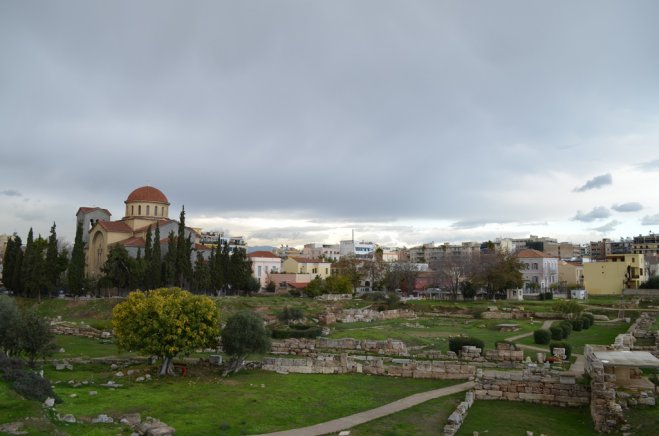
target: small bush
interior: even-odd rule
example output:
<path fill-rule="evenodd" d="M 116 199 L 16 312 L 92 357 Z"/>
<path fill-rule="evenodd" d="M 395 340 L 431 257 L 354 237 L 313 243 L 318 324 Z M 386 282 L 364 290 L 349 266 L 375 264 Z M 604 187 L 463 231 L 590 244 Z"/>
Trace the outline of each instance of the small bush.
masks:
<path fill-rule="evenodd" d="M 582 319 L 579 318 L 579 319 L 572 320 L 572 326 L 574 331 L 581 331 L 583 327 L 583 324 Z"/>
<path fill-rule="evenodd" d="M 549 330 L 541 329 L 537 330 L 535 330 L 533 334 L 534 338 L 534 343 L 537 344 L 549 344 L 551 338 L 551 334 Z"/>
<path fill-rule="evenodd" d="M 278 319 L 282 322 L 296 321 L 304 318 L 304 313 L 302 309 L 294 307 L 285 307 L 278 315 Z"/>
<path fill-rule="evenodd" d="M 594 325 L 595 323 L 594 315 L 590 313 L 582 313 L 581 316 L 584 319 L 588 318 L 590 322 L 590 326 Z"/>
<path fill-rule="evenodd" d="M 564 338 L 563 333 L 563 329 L 559 327 L 556 327 L 552 326 L 551 328 L 550 326 L 551 338 L 553 340 L 560 340 Z"/>
<path fill-rule="evenodd" d="M 554 348 L 565 348 L 565 353 L 567 357 L 568 361 L 570 359 L 571 355 L 572 348 L 571 344 L 570 344 L 566 342 L 556 341 L 552 341 L 549 346 L 551 355 L 553 356 L 553 352 Z"/>
<path fill-rule="evenodd" d="M 58 402 L 62 402 L 52 389 L 51 384 L 48 380 L 29 370 L 25 369 L 25 363 L 19 359 L 13 358 L 8 358 L 0 354 L 0 370 L 3 374 L 4 380 L 8 382 L 13 390 L 25 398 L 31 400 L 44 401 L 49 397 L 53 398 Z"/>
<path fill-rule="evenodd" d="M 562 320 L 558 325 L 563 331 L 563 338 L 568 338 L 572 331 L 572 324 L 571 322 L 567 320 Z"/>
<path fill-rule="evenodd" d="M 462 337 L 458 336 L 449 338 L 449 350 L 454 352 L 457 354 L 461 351 L 463 346 L 475 346 L 479 348 L 484 352 L 485 347 L 483 341 L 477 338 L 471 337 Z"/>
<path fill-rule="evenodd" d="M 590 318 L 584 317 L 583 316 L 581 320 L 582 322 L 582 327 L 584 330 L 589 329 L 592 324 L 590 320 Z"/>

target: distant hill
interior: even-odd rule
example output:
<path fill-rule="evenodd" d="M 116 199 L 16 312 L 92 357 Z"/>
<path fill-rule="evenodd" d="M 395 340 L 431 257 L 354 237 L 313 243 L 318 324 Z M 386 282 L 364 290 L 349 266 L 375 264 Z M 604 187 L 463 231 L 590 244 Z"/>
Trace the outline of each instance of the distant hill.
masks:
<path fill-rule="evenodd" d="M 248 247 L 247 252 L 248 254 L 253 252 L 260 251 L 264 251 L 273 252 L 271 251 L 277 247 L 271 246 L 254 246 L 252 247 Z"/>

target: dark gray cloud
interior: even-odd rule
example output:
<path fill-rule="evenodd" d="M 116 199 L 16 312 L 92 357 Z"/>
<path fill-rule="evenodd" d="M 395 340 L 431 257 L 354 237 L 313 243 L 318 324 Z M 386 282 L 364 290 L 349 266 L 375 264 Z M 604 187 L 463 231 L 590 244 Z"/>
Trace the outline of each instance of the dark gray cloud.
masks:
<path fill-rule="evenodd" d="M 574 189 L 575 192 L 583 192 L 594 189 L 599 189 L 604 186 L 612 184 L 612 178 L 611 174 L 605 174 L 603 175 L 597 176 L 589 180 L 582 186 Z"/>
<path fill-rule="evenodd" d="M 591 222 L 600 219 L 604 219 L 610 217 L 611 213 L 606 207 L 601 206 L 593 208 L 590 212 L 586 213 L 578 210 L 577 214 L 571 219 L 575 221 L 587 222 Z"/>
<path fill-rule="evenodd" d="M 603 225 L 598 227 L 592 228 L 592 230 L 602 233 L 608 233 L 613 231 L 617 228 L 616 227 L 623 223 L 617 220 L 613 220 Z"/>
<path fill-rule="evenodd" d="M 576 5 L 532 5 L 525 1 L 419 2 L 324 2 L 134 1 L 95 2 L 71 0 L 63 4 L 37 0 L 33 2 L 3 2 L 0 6 L 0 50 L 6 60 L 0 70 L 0 186 L 12 186 L 31 198 L 56 198 L 61 209 L 49 215 L 71 217 L 80 205 L 108 207 L 120 218 L 124 199 L 132 189 L 148 183 L 168 194 L 174 212 L 184 203 L 190 216 L 224 216 L 235 210 L 246 216 L 272 211 L 282 215 L 351 223 L 418 220 L 476 223 L 486 214 L 502 222 L 538 222 L 558 210 L 576 210 L 521 195 L 505 202 L 501 198 L 523 179 L 549 173 L 595 174 L 603 168 L 634 164 L 630 156 L 651 156 L 652 144 L 618 146 L 601 141 L 634 133 L 648 136 L 656 114 L 659 32 L 653 18 L 659 14 L 658 2 L 636 1 L 633 8 L 614 2 L 580 2 Z M 76 227 L 72 218 L 67 229 L 71 240 Z M 14 227 L 14 222 L 2 221 L 0 227 Z"/>
<path fill-rule="evenodd" d="M 655 225 L 659 225 L 659 214 L 654 214 L 656 215 L 648 215 L 643 217 L 641 221 L 641 224 L 645 226 Z"/>
<path fill-rule="evenodd" d="M 4 190 L 0 191 L 0 195 L 8 196 L 9 197 L 19 197 L 22 195 L 19 191 L 12 189 L 6 189 L 8 190 Z"/>
<path fill-rule="evenodd" d="M 610 207 L 615 211 L 624 213 L 629 212 L 635 212 L 639 211 L 643 209 L 643 205 L 641 203 L 637 202 L 629 202 L 627 203 L 617 204 Z"/>

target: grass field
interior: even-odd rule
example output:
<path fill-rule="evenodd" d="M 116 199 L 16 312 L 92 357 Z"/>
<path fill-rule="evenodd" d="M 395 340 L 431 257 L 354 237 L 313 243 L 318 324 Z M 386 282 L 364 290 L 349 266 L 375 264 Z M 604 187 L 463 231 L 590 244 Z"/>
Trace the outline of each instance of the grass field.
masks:
<path fill-rule="evenodd" d="M 519 334 L 530 333 L 541 325 L 537 320 L 534 324 L 527 320 L 496 320 L 462 319 L 434 317 L 420 317 L 416 319 L 399 319 L 361 323 L 337 324 L 333 325 L 330 337 L 378 340 L 385 340 L 389 338 L 402 340 L 409 346 L 423 346 L 430 350 L 438 350 L 444 352 L 448 351 L 448 337 L 461 334 L 474 337 L 484 340 L 486 349 L 493 349 L 496 341 L 501 341 L 508 337 Z M 521 329 L 517 332 L 500 332 L 496 325 L 511 322 L 518 324 Z"/>
<path fill-rule="evenodd" d="M 151 382 L 139 383 L 133 382 L 137 375 L 113 380 L 126 386 L 116 389 L 98 386 L 113 377 L 107 366 L 76 365 L 73 372 L 46 371 L 55 385 L 55 391 L 66 401 L 56 407 L 59 413 L 71 413 L 77 417 L 94 416 L 103 413 L 115 416 L 126 413 L 138 412 L 144 416 L 154 416 L 177 428 L 177 434 L 247 434 L 274 431 L 311 425 L 376 407 L 415 393 L 456 384 L 461 381 L 420 380 L 356 375 L 307 375 L 297 374 L 281 375 L 269 372 L 247 371 L 226 379 L 219 377 L 219 372 L 193 367 L 191 377 L 154 378 Z M 87 380 L 95 384 L 75 388 L 68 381 Z M 84 425 L 71 426 L 70 434 L 84 434 Z M 89 397 L 89 390 L 96 390 L 98 395 Z M 78 398 L 70 398 L 70 394 L 77 394 Z"/>
<path fill-rule="evenodd" d="M 488 401 L 482 400 L 474 403 L 457 435 L 462 436 L 471 436 L 474 431 L 490 436 L 499 436 L 526 435 L 528 430 L 537 435 L 543 434 L 549 436 L 580 436 L 597 435 L 598 433 L 594 430 L 589 408 L 563 408 L 529 403 L 492 400 Z"/>
<path fill-rule="evenodd" d="M 596 324 L 588 329 L 580 331 L 573 331 L 565 341 L 572 345 L 572 352 L 578 354 L 583 354 L 584 345 L 589 344 L 611 345 L 618 334 L 626 332 L 629 327 L 627 323 L 612 323 L 610 324 Z M 534 344 L 532 336 L 515 341 L 526 345 L 532 345 L 543 348 L 550 349 L 545 345 Z"/>
<path fill-rule="evenodd" d="M 455 409 L 460 402 L 464 400 L 465 393 L 460 393 L 435 399 L 411 408 L 355 427 L 351 429 L 351 436 L 370 436 L 375 435 L 388 436 L 431 435 L 442 434 L 442 430 L 447 421 L 448 417 Z"/>

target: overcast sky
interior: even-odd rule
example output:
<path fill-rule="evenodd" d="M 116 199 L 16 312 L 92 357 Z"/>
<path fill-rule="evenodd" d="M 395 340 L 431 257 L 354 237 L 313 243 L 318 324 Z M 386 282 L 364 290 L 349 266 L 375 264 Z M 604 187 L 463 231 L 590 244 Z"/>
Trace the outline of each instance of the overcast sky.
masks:
<path fill-rule="evenodd" d="M 26 234 L 30 226 L 45 236 L 54 220 L 60 235 L 72 242 L 78 206 L 100 206 L 110 209 L 115 219 L 123 217 L 123 202 L 133 189 L 146 184 L 158 187 L 169 197 L 173 219 L 185 204 L 188 224 L 245 236 L 249 245 L 301 245 L 307 242 L 337 242 L 352 236 L 392 246 L 483 240 L 532 234 L 579 242 L 659 231 L 659 1 L 644 1 L 352 1 L 59 1 L 2 1 L 0 9 L 0 232 Z"/>

